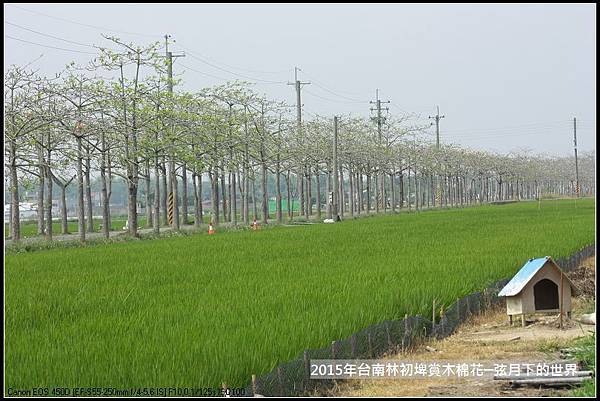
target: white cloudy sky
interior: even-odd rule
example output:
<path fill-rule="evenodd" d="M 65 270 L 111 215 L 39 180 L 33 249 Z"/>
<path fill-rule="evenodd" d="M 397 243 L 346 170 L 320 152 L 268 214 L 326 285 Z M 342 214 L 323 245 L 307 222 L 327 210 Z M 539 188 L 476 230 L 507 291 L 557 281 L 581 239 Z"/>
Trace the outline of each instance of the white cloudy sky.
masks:
<path fill-rule="evenodd" d="M 279 4 L 15 4 L 4 4 L 4 69 L 13 64 L 24 65 L 42 55 L 33 65 L 43 73 L 55 74 L 70 60 L 83 63 L 93 58 L 94 49 L 88 45 L 105 43 L 102 33 L 115 35 L 139 44 L 162 40 L 167 32 L 177 41 L 172 51 L 186 51 L 186 57 L 176 61 L 175 72 L 183 73 L 184 89 L 192 90 L 245 76 L 257 81 L 257 89 L 272 97 L 295 103 L 294 88 L 285 84 L 293 79 L 293 66 L 301 68 L 300 79 L 313 82 L 303 89 L 304 110 L 308 119 L 312 113 L 329 115 L 347 113 L 367 115 L 377 87 L 383 100 L 390 100 L 390 113 L 405 111 L 420 113 L 424 120 L 440 105 L 442 141 L 458 143 L 466 146 L 504 152 L 517 149 L 563 154 L 572 154 L 572 117 L 578 118 L 578 142 L 580 150 L 595 150 L 596 68 L 596 4 L 480 5 L 417 4 Z"/>

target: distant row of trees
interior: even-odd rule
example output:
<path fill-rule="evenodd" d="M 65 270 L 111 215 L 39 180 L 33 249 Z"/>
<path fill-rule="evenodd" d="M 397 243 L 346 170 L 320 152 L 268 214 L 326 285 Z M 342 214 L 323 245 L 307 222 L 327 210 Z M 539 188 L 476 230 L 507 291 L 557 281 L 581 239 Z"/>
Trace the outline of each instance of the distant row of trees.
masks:
<path fill-rule="evenodd" d="M 175 230 L 189 222 L 188 204 L 193 203 L 194 225 L 202 223 L 202 177 L 207 177 L 210 186 L 211 218 L 215 225 L 225 222 L 250 224 L 250 203 L 264 225 L 269 220 L 268 201 L 270 196 L 276 199 L 276 222 L 293 218 L 292 201 L 299 201 L 304 218 L 331 216 L 330 193 L 337 190 L 341 214 L 377 213 L 407 208 L 465 205 L 504 199 L 534 199 L 545 193 L 570 196 L 576 192 L 574 158 L 514 153 L 503 155 L 465 149 L 452 145 L 442 145 L 439 149 L 421 138 L 425 127 L 414 123 L 411 115 L 390 116 L 386 119 L 381 138 L 372 120 L 351 116 L 341 117 L 339 128 L 338 160 L 339 188 L 333 188 L 333 117 L 315 116 L 298 127 L 287 105 L 259 95 L 250 84 L 237 81 L 191 93 L 176 89 L 179 81 L 167 79 L 168 60 L 159 53 L 159 43 L 142 46 L 126 43 L 115 37 L 106 37 L 117 50 L 101 48 L 98 56 L 84 68 L 72 64 L 54 78 L 43 77 L 24 67 L 12 66 L 5 75 L 5 169 L 11 196 L 11 237 L 16 241 L 20 240 L 19 201 L 19 181 L 32 180 L 38 184 L 38 230 L 52 240 L 52 205 L 53 191 L 60 191 L 62 226 L 66 230 L 66 191 L 71 184 L 76 187 L 79 240 L 85 241 L 87 232 L 94 231 L 92 216 L 91 181 L 99 176 L 102 199 L 103 232 L 108 238 L 111 218 L 110 206 L 113 184 L 118 177 L 126 181 L 127 189 L 129 234 L 136 236 L 138 228 L 138 196 L 143 191 L 148 226 L 158 233 L 167 223 L 168 197 L 173 192 Z M 579 159 L 581 193 L 594 194 L 594 154 L 582 154 Z M 106 71 L 115 73 L 115 79 L 98 77 Z M 269 192 L 268 177 L 276 183 Z M 282 209 L 283 199 L 287 200 L 287 210 Z"/>

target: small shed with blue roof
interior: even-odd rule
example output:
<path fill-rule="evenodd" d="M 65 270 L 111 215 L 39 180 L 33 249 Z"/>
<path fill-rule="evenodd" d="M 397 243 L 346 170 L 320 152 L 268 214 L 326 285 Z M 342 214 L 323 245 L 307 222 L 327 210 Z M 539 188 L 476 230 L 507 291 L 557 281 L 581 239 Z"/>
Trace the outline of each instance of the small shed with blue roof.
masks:
<path fill-rule="evenodd" d="M 506 297 L 507 313 L 512 324 L 512 317 L 520 314 L 523 326 L 525 324 L 525 315 L 536 313 L 561 313 L 571 316 L 571 296 L 576 294 L 577 289 L 550 256 L 540 258 L 530 259 L 497 295 Z"/>

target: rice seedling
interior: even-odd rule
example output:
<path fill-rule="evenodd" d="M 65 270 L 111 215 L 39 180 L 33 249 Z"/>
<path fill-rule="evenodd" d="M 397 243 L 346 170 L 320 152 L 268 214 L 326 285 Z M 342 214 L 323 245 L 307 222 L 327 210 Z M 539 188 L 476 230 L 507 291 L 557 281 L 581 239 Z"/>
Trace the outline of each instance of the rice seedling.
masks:
<path fill-rule="evenodd" d="M 5 388 L 48 387 L 124 387 L 136 386 L 218 387 L 223 381 L 234 387 L 248 384 L 251 374 L 260 374 L 300 354 L 304 349 L 321 347 L 382 320 L 402 318 L 405 313 L 428 315 L 434 297 L 438 304 L 447 304 L 496 280 L 513 275 L 527 258 L 548 255 L 562 258 L 595 240 L 595 207 L 593 199 L 579 201 L 576 209 L 570 201 L 552 201 L 552 207 L 540 207 L 534 202 L 395 215 L 331 224 L 274 228 L 269 230 L 245 231 L 110 244 L 86 248 L 62 249 L 6 255 Z"/>

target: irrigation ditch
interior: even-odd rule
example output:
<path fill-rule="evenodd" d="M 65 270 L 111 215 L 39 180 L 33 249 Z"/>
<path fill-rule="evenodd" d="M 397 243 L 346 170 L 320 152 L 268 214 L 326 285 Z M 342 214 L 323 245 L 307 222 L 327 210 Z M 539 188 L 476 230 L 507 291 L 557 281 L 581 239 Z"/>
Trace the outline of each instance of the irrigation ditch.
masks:
<path fill-rule="evenodd" d="M 267 396 L 299 396 L 330 388 L 335 384 L 335 380 L 310 380 L 310 359 L 370 359 L 408 350 L 427 338 L 443 339 L 454 333 L 458 326 L 467 320 L 470 316 L 478 314 L 502 302 L 502 298 L 497 295 L 511 278 L 505 278 L 495 282 L 482 291 L 473 293 L 458 299 L 441 313 L 439 320 L 434 316 L 431 321 L 419 315 L 406 317 L 400 320 L 387 320 L 370 326 L 355 333 L 344 339 L 333 341 L 330 346 L 317 349 L 308 349 L 294 359 L 276 366 L 271 372 L 258 376 L 252 375 L 243 395 L 252 397 L 256 395 Z M 565 271 L 572 271 L 585 259 L 595 254 L 595 244 L 591 244 L 577 251 L 569 257 L 554 260 Z"/>

